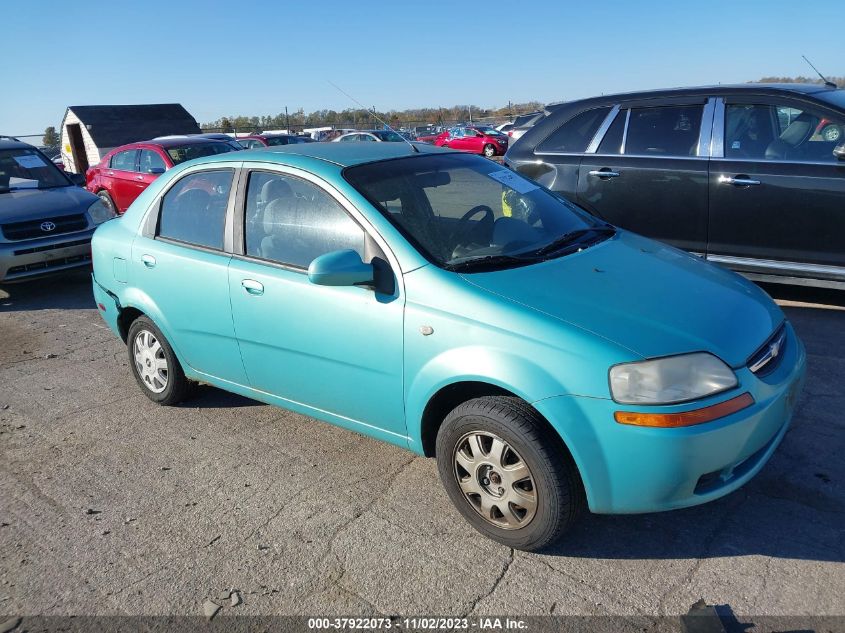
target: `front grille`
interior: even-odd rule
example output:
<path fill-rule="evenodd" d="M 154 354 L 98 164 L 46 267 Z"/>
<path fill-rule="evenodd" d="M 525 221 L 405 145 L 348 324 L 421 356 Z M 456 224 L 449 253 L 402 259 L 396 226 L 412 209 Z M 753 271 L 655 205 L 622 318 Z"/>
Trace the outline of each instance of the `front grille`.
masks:
<path fill-rule="evenodd" d="M 75 214 L 13 223 L 0 225 L 4 236 L 9 240 L 22 240 L 38 238 L 84 230 L 89 226 L 84 214 Z M 41 226 L 49 224 L 55 226 L 50 230 L 44 230 Z"/>
<path fill-rule="evenodd" d="M 758 376 L 764 376 L 775 370 L 779 365 L 783 357 L 787 341 L 785 322 L 774 333 L 748 360 L 747 365 L 750 370 Z"/>
<path fill-rule="evenodd" d="M 25 273 L 32 273 L 40 271 L 48 271 L 51 269 L 76 264 L 81 265 L 91 261 L 91 254 L 83 254 L 70 257 L 56 259 L 17 266 L 8 269 L 7 276 Z"/>
<path fill-rule="evenodd" d="M 59 249 L 90 244 L 91 239 L 84 239 L 69 242 L 65 242 L 30 248 L 15 250 L 13 255 L 22 255 Z"/>

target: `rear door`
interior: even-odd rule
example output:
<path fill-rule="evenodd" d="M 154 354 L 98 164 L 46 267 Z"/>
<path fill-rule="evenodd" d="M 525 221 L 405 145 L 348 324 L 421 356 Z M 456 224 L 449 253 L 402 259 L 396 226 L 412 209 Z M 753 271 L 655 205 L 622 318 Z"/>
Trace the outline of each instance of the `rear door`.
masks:
<path fill-rule="evenodd" d="M 183 362 L 198 372 L 245 386 L 246 378 L 233 326 L 228 285 L 228 267 L 231 256 L 224 248 L 227 211 L 234 195 L 233 183 L 236 166 L 222 167 L 213 169 L 196 169 L 183 176 L 170 187 L 160 200 L 157 214 L 133 243 L 132 284 L 148 295 L 158 310 L 159 315 L 151 315 L 164 330 Z"/>
<path fill-rule="evenodd" d="M 649 100 L 622 104 L 603 137 L 594 139 L 593 145 L 582 158 L 578 174 L 577 201 L 596 215 L 618 226 L 700 254 L 706 251 L 708 220 L 708 158 L 713 106 L 704 96 L 655 102 Z"/>
<path fill-rule="evenodd" d="M 833 148 L 845 138 L 845 117 L 809 101 L 780 96 L 725 96 L 723 109 L 720 101 L 714 126 L 715 143 L 710 176 L 710 217 L 708 258 L 744 271 L 845 281 L 845 163 L 833 156 Z"/>
<path fill-rule="evenodd" d="M 119 212 L 124 212 L 139 193 L 136 180 L 139 149 L 132 149 L 116 153 L 111 157 L 109 168 L 106 173 L 110 180 L 110 184 L 107 188 Z"/>

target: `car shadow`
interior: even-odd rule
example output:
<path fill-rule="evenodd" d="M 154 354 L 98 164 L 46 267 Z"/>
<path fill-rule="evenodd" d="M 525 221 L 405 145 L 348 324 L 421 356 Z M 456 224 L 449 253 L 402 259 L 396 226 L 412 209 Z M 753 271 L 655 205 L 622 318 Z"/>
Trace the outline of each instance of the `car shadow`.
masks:
<path fill-rule="evenodd" d="M 264 403 L 229 392 L 210 385 L 202 384 L 198 384 L 189 398 L 175 407 L 180 408 L 213 409 L 251 407 L 260 407 L 267 406 Z"/>
<path fill-rule="evenodd" d="M 90 268 L 76 271 L 44 277 L 28 281 L 14 283 L 0 284 L 0 312 L 28 311 L 52 309 L 96 309 L 91 286 L 91 273 Z"/>

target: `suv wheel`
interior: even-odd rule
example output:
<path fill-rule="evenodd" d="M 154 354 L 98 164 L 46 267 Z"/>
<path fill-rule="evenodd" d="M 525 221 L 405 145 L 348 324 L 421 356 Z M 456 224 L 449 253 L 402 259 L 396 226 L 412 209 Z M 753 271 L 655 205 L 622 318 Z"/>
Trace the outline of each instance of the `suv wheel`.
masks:
<path fill-rule="evenodd" d="M 496 155 L 496 150 L 493 145 L 488 143 L 484 146 L 483 151 L 484 156 L 490 158 Z"/>
<path fill-rule="evenodd" d="M 518 398 L 495 396 L 470 400 L 450 412 L 438 431 L 436 446 L 439 475 L 452 501 L 467 521 L 482 534 L 506 546 L 529 551 L 539 550 L 559 540 L 585 506 L 582 483 L 571 457 L 550 434 L 543 420 L 535 410 Z"/>
<path fill-rule="evenodd" d="M 107 191 L 102 190 L 97 193 L 97 195 L 106 206 L 113 214 L 117 215 L 117 209 L 111 197 Z"/>
<path fill-rule="evenodd" d="M 142 316 L 135 320 L 130 327 L 127 338 L 127 347 L 133 375 L 147 397 L 157 403 L 168 406 L 181 402 L 187 395 L 189 385 L 180 364 L 166 339 L 150 319 Z"/>

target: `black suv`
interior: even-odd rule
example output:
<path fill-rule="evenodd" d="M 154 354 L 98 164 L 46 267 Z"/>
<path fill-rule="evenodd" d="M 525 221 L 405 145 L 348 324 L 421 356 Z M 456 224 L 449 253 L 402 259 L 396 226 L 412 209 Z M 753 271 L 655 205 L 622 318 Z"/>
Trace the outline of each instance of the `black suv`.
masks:
<path fill-rule="evenodd" d="M 845 90 L 812 84 L 782 85 L 749 84 L 677 89 L 607 96 L 547 106 L 548 115 L 511 146 L 505 157 L 506 164 L 611 223 L 669 243 L 746 274 L 753 279 L 845 289 Z"/>

